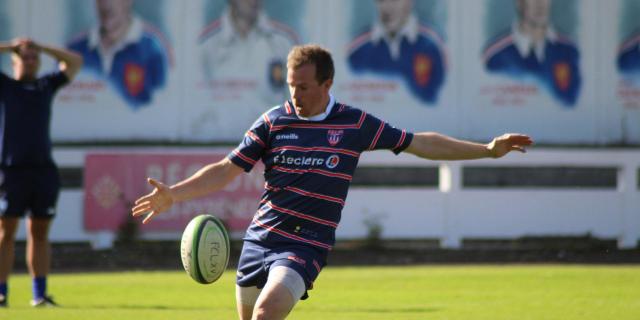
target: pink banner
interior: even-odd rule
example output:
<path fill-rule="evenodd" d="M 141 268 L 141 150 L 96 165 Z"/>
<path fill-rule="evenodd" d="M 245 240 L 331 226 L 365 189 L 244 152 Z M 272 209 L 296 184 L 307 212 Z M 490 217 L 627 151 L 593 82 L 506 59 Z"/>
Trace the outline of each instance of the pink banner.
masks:
<path fill-rule="evenodd" d="M 85 229 L 89 231 L 117 231 L 127 220 L 130 215 L 132 204 L 139 197 L 150 192 L 153 188 L 145 181 L 148 176 L 170 185 L 190 176 L 204 166 L 222 159 L 228 153 L 219 151 L 214 153 L 200 154 L 121 153 L 111 153 L 89 154 L 86 158 L 84 180 L 85 191 L 84 214 Z M 214 215 L 222 219 L 231 231 L 243 231 L 248 225 L 257 207 L 258 201 L 263 189 L 264 180 L 262 176 L 263 167 L 260 162 L 249 174 L 242 174 L 222 190 L 205 197 L 174 204 L 171 210 L 156 217 L 149 223 L 145 225 L 140 224 L 140 231 L 182 231 L 186 225 L 194 216 L 205 213 Z"/>

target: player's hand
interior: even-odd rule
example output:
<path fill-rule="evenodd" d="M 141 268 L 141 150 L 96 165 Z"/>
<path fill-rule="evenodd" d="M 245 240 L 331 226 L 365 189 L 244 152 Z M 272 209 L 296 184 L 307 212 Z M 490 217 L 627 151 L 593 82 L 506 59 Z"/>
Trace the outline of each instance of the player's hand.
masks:
<path fill-rule="evenodd" d="M 148 177 L 148 183 L 154 187 L 154 190 L 150 193 L 142 197 L 135 201 L 135 205 L 132 209 L 132 215 L 136 217 L 141 215 L 148 214 L 145 218 L 142 223 L 145 224 L 153 217 L 169 209 L 172 205 L 174 201 L 171 192 L 170 187 L 161 182 Z"/>
<path fill-rule="evenodd" d="M 486 146 L 489 151 L 492 158 L 499 158 L 503 156 L 512 151 L 526 152 L 526 147 L 532 145 L 533 143 L 532 139 L 529 136 L 521 134 L 505 134 L 495 138 Z"/>
<path fill-rule="evenodd" d="M 19 38 L 14 38 L 11 43 L 12 45 L 13 51 L 17 53 L 21 47 L 29 47 L 33 48 L 37 50 L 41 50 L 41 46 L 39 45 L 34 41 L 30 38 L 24 37 L 17 37 Z"/>

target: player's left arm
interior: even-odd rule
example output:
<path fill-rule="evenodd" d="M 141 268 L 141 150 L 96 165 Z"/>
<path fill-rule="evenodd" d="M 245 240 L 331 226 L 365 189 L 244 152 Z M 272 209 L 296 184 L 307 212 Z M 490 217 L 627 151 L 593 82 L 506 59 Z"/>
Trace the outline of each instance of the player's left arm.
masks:
<path fill-rule="evenodd" d="M 525 148 L 533 143 L 529 136 L 521 134 L 505 134 L 495 138 L 490 143 L 484 144 L 461 140 L 456 139 L 436 132 L 422 132 L 414 134 L 412 141 L 405 151 L 420 157 L 433 160 L 466 160 L 484 158 L 499 158 L 512 151 L 526 152 Z"/>
<path fill-rule="evenodd" d="M 37 47 L 39 47 L 43 53 L 47 54 L 59 61 L 59 70 L 64 73 L 67 77 L 69 81 L 72 81 L 82 66 L 83 62 L 83 57 L 80 55 L 70 50 L 65 49 L 53 46 L 41 44 L 37 44 Z"/>

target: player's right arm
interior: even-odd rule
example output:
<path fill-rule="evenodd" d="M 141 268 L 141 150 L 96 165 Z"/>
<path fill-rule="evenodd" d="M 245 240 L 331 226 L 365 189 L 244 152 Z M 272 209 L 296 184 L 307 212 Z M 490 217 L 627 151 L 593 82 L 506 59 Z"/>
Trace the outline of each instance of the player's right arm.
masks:
<path fill-rule="evenodd" d="M 0 42 L 0 53 L 5 53 L 14 52 L 17 50 L 19 43 L 17 40 L 12 40 L 14 41 L 6 42 Z"/>
<path fill-rule="evenodd" d="M 216 163 L 211 164 L 204 167 L 190 177 L 172 186 L 168 185 L 148 177 L 149 184 L 153 186 L 154 190 L 150 193 L 136 200 L 135 205 L 132 210 L 132 215 L 136 217 L 141 215 L 148 214 L 143 221 L 143 224 L 147 223 L 151 218 L 170 209 L 173 203 L 184 201 L 202 196 L 222 189 L 244 170 L 232 162 L 227 157 Z"/>

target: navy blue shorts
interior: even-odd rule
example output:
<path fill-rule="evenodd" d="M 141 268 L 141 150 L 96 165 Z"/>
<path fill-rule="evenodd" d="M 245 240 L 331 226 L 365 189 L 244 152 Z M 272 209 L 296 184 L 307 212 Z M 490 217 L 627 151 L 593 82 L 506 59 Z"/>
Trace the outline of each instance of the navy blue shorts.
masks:
<path fill-rule="evenodd" d="M 305 282 L 306 290 L 311 290 L 314 282 L 321 270 L 326 264 L 326 253 L 314 248 L 302 245 L 289 245 L 270 248 L 264 245 L 250 241 L 245 241 L 243 246 L 238 265 L 236 283 L 242 287 L 255 287 L 262 289 L 266 283 L 270 268 L 277 266 L 285 266 L 297 271 Z M 308 298 L 308 294 L 305 290 L 302 300 Z"/>
<path fill-rule="evenodd" d="M 60 180 L 57 168 L 54 166 L 49 167 L 21 168 L 4 168 L 0 169 L 0 216 L 5 217 L 24 217 L 28 211 L 33 218 L 51 218 L 55 216 L 60 186 Z"/>

